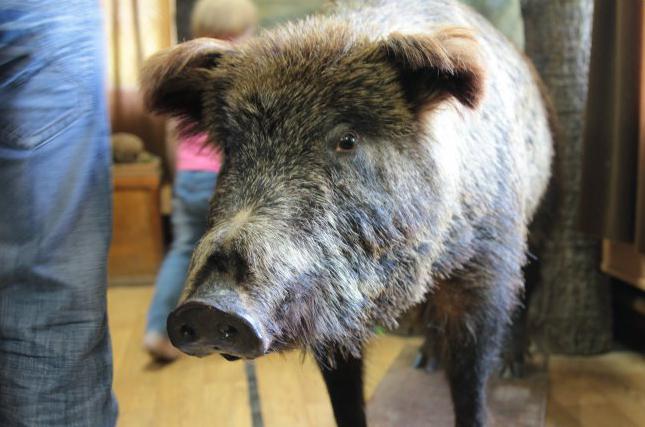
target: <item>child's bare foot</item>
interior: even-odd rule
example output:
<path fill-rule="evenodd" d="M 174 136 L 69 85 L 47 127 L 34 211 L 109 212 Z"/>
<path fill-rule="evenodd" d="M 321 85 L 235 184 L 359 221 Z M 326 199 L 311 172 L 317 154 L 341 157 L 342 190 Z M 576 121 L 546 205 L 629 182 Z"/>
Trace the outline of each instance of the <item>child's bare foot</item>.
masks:
<path fill-rule="evenodd" d="M 181 353 L 180 351 L 173 346 L 167 337 L 157 332 L 147 332 L 144 337 L 143 343 L 144 347 L 155 360 L 161 362 L 171 362 L 177 359 Z"/>

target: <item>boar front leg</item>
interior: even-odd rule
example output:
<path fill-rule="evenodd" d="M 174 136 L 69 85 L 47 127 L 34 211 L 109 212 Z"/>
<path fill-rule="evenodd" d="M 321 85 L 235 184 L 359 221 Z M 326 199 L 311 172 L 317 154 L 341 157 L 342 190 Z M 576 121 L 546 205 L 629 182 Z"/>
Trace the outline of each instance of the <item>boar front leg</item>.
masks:
<path fill-rule="evenodd" d="M 472 276 L 467 279 L 458 279 L 445 282 L 434 292 L 433 299 L 435 322 L 442 330 L 436 335 L 441 335 L 441 359 L 449 382 L 455 417 L 455 426 L 460 427 L 478 427 L 487 425 L 486 396 L 486 384 L 491 371 L 495 368 L 508 319 L 508 314 L 514 297 L 507 287 L 485 281 L 474 281 Z"/>
<path fill-rule="evenodd" d="M 339 427 L 366 427 L 366 421 L 363 392 L 363 363 L 362 358 L 351 356 L 344 357 L 337 352 L 334 356 L 335 360 L 335 367 L 330 367 L 327 361 L 319 361 L 318 363 L 328 390 L 336 422 Z"/>
<path fill-rule="evenodd" d="M 507 332 L 507 337 L 504 344 L 502 359 L 502 367 L 500 373 L 501 378 L 521 378 L 525 376 L 526 372 L 526 358 L 529 353 L 530 335 L 528 320 L 528 309 L 533 292 L 540 284 L 541 263 L 539 258 L 534 258 L 528 262 L 524 269 L 525 286 L 518 305 L 513 314 L 511 325 Z"/>

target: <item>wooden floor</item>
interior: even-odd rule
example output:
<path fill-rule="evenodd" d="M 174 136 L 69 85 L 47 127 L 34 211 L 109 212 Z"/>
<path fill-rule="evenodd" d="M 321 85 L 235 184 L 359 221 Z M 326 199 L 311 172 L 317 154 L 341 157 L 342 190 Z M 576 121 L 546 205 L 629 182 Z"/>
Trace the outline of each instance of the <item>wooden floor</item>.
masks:
<path fill-rule="evenodd" d="M 141 347 L 146 312 L 152 287 L 120 287 L 108 289 L 108 300 L 115 369 L 114 386 L 120 409 L 119 427 L 210 426 L 235 427 L 252 427 L 244 362 L 227 362 L 217 355 L 202 359 L 183 357 L 171 365 L 161 366 L 152 363 Z M 550 382 L 547 425 L 561 427 L 645 427 L 645 357 L 630 352 L 616 352 L 606 355 L 589 358 L 552 357 L 550 363 Z M 312 360 L 297 353 L 271 355 L 255 361 L 264 427 L 335 427 L 324 385 Z M 416 339 L 379 335 L 368 348 L 366 366 L 366 395 L 370 397 L 381 379 L 402 348 Z"/>

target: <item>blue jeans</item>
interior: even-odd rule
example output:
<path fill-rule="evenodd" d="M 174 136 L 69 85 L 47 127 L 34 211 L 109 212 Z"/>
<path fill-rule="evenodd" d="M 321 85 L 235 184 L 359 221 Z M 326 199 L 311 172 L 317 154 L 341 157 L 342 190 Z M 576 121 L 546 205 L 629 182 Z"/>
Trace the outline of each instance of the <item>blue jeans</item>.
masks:
<path fill-rule="evenodd" d="M 96 0 L 70 0 L 55 2 L 44 0 L 3 0 L 0 4 L 0 426 L 114 426 L 118 408 L 112 392 L 112 358 L 106 311 L 106 262 L 111 226 L 109 129 L 104 94 L 104 56 L 101 14 Z"/>
<path fill-rule="evenodd" d="M 173 192 L 173 209 L 171 218 L 174 236 L 172 245 L 162 264 L 155 287 L 155 291 L 148 313 L 147 332 L 155 332 L 166 335 L 166 318 L 177 304 L 183 288 L 191 256 L 196 244 L 206 230 L 209 204 L 209 200 L 213 194 L 217 177 L 216 173 L 197 171 L 178 171 L 175 181 Z"/>

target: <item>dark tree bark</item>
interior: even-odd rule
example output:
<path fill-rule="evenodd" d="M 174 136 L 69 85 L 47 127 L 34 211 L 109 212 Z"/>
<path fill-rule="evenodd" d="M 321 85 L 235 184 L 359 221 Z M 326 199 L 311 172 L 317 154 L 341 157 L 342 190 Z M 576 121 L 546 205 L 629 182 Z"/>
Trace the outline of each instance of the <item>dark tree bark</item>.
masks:
<path fill-rule="evenodd" d="M 524 0 L 522 6 L 525 29 L 526 51 L 535 64 L 550 92 L 559 119 L 558 150 L 556 161 L 560 176 L 558 178 L 561 194 L 561 203 L 554 232 L 543 256 L 542 282 L 535 291 L 530 308 L 531 325 L 539 345 L 546 351 L 570 354 L 592 354 L 608 350 L 611 344 L 610 298 L 607 278 L 600 273 L 600 241 L 578 232 L 577 220 L 581 181 L 583 119 L 587 98 L 588 76 L 593 8 L 593 0 Z"/>
<path fill-rule="evenodd" d="M 197 0 L 176 0 L 176 15 L 175 17 L 177 33 L 177 41 L 182 42 L 188 40 L 192 38 L 190 31 L 190 20 L 192 11 L 195 4 Z"/>

